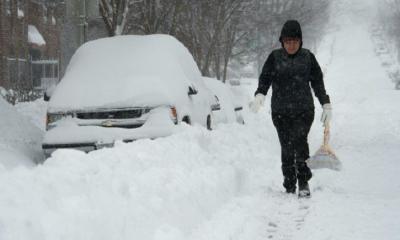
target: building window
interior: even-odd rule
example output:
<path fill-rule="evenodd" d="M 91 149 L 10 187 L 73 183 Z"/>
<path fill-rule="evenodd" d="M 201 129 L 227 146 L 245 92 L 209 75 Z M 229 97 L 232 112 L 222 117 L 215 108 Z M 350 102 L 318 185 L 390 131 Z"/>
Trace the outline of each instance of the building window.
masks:
<path fill-rule="evenodd" d="M 11 4 L 11 0 L 5 0 L 5 7 L 6 15 L 10 16 L 11 14 L 11 9 L 12 11 Z"/>
<path fill-rule="evenodd" d="M 23 9 L 23 4 L 25 3 L 21 0 L 18 0 L 17 2 L 17 6 L 19 9 Z"/>
<path fill-rule="evenodd" d="M 23 83 L 27 72 L 27 64 L 26 59 L 13 57 L 8 57 L 7 59 L 8 73 L 10 82 L 12 82 L 14 86 L 12 87 L 16 88 L 20 88 L 23 87 Z"/>
<path fill-rule="evenodd" d="M 24 17 L 25 13 L 24 14 L 25 5 L 23 0 L 18 0 L 17 3 L 17 15 L 19 19 Z"/>

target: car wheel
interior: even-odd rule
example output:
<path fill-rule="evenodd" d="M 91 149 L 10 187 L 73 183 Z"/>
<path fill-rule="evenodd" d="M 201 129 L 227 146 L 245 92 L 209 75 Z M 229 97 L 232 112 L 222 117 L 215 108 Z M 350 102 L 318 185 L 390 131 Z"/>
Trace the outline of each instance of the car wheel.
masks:
<path fill-rule="evenodd" d="M 191 125 L 191 122 L 189 116 L 185 116 L 182 118 L 182 122 L 184 122 L 189 125 Z"/>
<path fill-rule="evenodd" d="M 238 115 L 236 119 L 238 123 L 244 125 L 245 123 L 244 119 L 243 119 L 242 115 Z"/>
<path fill-rule="evenodd" d="M 208 114 L 207 119 L 206 125 L 208 130 L 212 130 L 212 122 L 210 114 L 209 116 Z"/>

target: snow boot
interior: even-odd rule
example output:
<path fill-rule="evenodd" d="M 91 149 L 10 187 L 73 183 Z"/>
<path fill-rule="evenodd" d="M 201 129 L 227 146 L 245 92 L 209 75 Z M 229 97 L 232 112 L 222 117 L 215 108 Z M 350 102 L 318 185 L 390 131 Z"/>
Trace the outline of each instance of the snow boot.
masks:
<path fill-rule="evenodd" d="M 303 182 L 305 181 L 299 181 L 299 190 L 298 197 L 301 198 L 310 198 L 311 196 L 309 185 L 307 181 Z"/>
<path fill-rule="evenodd" d="M 295 194 L 296 192 L 296 186 L 290 188 L 286 188 L 286 193 L 291 194 Z"/>
<path fill-rule="evenodd" d="M 296 193 L 296 183 L 297 181 L 295 169 L 296 168 L 292 167 L 290 168 L 282 168 L 283 170 L 284 176 L 284 180 L 283 185 L 286 190 L 286 193 Z"/>

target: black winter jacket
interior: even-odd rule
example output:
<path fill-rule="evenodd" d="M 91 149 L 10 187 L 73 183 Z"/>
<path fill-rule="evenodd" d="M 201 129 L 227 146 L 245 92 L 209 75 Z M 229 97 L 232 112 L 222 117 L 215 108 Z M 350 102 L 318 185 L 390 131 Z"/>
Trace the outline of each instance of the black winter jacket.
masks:
<path fill-rule="evenodd" d="M 314 55 L 309 50 L 302 48 L 294 55 L 290 55 L 282 48 L 273 51 L 268 57 L 266 62 L 263 67 L 262 72 L 259 78 L 259 84 L 255 94 L 260 93 L 266 95 L 272 84 L 272 91 L 271 110 L 274 112 L 285 113 L 300 112 L 306 110 L 314 110 L 314 104 L 310 86 L 310 83 L 321 105 L 326 103 L 330 103 L 329 97 L 326 93 L 323 80 L 323 75 L 320 67 Z"/>

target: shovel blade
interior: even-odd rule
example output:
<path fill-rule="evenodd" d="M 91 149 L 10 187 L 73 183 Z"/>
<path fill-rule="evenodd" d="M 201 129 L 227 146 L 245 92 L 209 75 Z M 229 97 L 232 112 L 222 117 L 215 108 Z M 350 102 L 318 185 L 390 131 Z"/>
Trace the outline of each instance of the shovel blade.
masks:
<path fill-rule="evenodd" d="M 308 167 L 312 169 L 322 169 L 324 168 L 339 171 L 342 169 L 342 165 L 340 161 L 333 152 L 326 148 L 321 147 L 314 155 L 307 160 L 306 161 Z"/>

